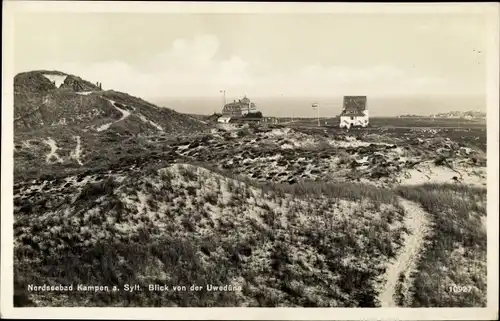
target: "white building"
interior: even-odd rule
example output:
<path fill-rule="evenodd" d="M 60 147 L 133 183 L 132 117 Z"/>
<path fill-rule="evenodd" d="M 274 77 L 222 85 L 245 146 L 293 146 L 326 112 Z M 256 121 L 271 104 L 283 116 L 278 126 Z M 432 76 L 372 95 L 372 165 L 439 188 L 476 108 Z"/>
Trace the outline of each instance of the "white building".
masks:
<path fill-rule="evenodd" d="M 222 116 L 218 118 L 217 121 L 217 122 L 222 123 L 229 123 L 231 119 L 231 117 L 229 116 Z"/>
<path fill-rule="evenodd" d="M 366 103 L 367 99 L 366 96 L 345 96 L 344 99 L 342 112 L 340 116 L 340 128 L 363 127 L 367 127 L 369 123 L 369 113 L 366 107 Z"/>
<path fill-rule="evenodd" d="M 245 96 L 244 98 L 240 100 L 241 108 L 242 115 L 244 116 L 250 113 L 256 113 L 257 111 L 256 105 L 253 103 Z"/>
<path fill-rule="evenodd" d="M 256 113 L 257 111 L 256 105 L 253 103 L 245 96 L 244 98 L 237 101 L 235 100 L 232 102 L 225 105 L 222 111 L 222 114 L 226 116 L 244 116 L 250 113 Z"/>
<path fill-rule="evenodd" d="M 226 123 L 233 119 L 238 119 L 247 115 L 252 116 L 252 114 L 257 114 L 259 113 L 257 109 L 255 104 L 252 102 L 246 96 L 238 101 L 235 100 L 232 102 L 225 104 L 222 110 L 222 116 L 218 120 L 218 122 Z"/>

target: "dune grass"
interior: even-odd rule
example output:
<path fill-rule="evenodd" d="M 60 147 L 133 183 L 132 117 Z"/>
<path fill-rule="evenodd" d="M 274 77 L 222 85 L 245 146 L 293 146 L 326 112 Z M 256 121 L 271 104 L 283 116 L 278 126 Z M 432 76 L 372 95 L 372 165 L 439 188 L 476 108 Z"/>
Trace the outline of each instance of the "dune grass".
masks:
<path fill-rule="evenodd" d="M 419 263 L 413 286 L 410 290 L 413 294 L 411 307 L 486 307 L 486 230 L 484 221 L 486 217 L 486 189 L 460 185 L 444 184 L 426 184 L 418 187 L 399 187 L 397 191 L 401 196 L 418 203 L 430 214 L 433 226 L 433 231 L 427 238 L 428 244 Z M 470 287 L 470 292 L 458 293 L 451 292 L 449 287 L 453 286 Z"/>
<path fill-rule="evenodd" d="M 94 294 L 75 292 L 58 295 L 58 302 L 52 295 L 17 292 L 19 305 L 88 306 L 304 306 L 370 307 L 378 305 L 375 287 L 388 259 L 393 258 L 401 243 L 401 236 L 405 231 L 401 223 L 404 213 L 392 204 L 392 199 L 386 194 L 354 186 L 341 188 L 333 186 L 311 188 L 309 196 L 300 199 L 301 189 L 287 191 L 277 186 L 263 189 L 193 166 L 175 165 L 175 169 L 159 170 L 152 168 L 128 176 L 122 183 L 111 179 L 85 185 L 73 197 L 73 203 L 66 202 L 58 205 L 53 201 L 37 204 L 36 212 L 17 211 L 15 215 L 16 247 L 16 282 L 21 290 L 29 284 L 69 284 L 100 284 L 123 289 L 125 284 L 165 284 L 172 285 L 241 284 L 242 290 L 234 292 L 145 292 L 129 293 L 124 291 Z M 363 196 L 367 194 L 381 202 L 378 209 Z"/>

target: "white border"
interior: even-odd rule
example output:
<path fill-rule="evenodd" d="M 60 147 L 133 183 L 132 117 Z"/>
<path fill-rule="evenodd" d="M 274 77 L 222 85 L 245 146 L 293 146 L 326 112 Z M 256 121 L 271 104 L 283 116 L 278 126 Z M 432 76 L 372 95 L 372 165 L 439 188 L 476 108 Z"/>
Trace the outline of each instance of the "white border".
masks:
<path fill-rule="evenodd" d="M 499 133 L 498 129 L 499 103 L 499 3 L 440 3 L 426 4 L 408 3 L 404 4 L 390 3 L 259 3 L 133 2 L 75 1 L 3 1 L 2 51 L 2 165 L 1 268 L 1 317 L 20 318 L 63 318 L 74 319 L 78 318 L 141 319 L 229 319 L 250 320 L 258 319 L 291 320 L 358 320 L 362 319 L 437 320 L 441 319 L 456 320 L 489 320 L 498 319 L 498 180 L 499 159 L 498 155 Z M 357 309 L 335 308 L 128 308 L 14 308 L 12 295 L 13 287 L 13 228 L 13 173 L 12 169 L 13 149 L 13 40 L 13 15 L 20 11 L 67 12 L 197 13 L 301 13 L 438 13 L 442 14 L 459 13 L 482 13 L 486 15 L 490 24 L 487 70 L 487 78 L 488 200 L 488 308 L 421 308 L 417 309 L 403 308 L 367 308 Z"/>
<path fill-rule="evenodd" d="M 4 7 L 17 11 L 68 12 L 121 12 L 144 13 L 246 13 L 284 13 L 288 14 L 293 13 L 301 14 L 308 13 L 436 13 L 448 14 L 455 13 L 484 13 L 494 11 L 498 6 L 494 4 L 484 2 L 470 3 L 442 3 L 438 4 L 420 3 L 392 3 L 388 4 L 366 3 L 341 3 L 277 2 L 272 3 L 230 2 L 214 2 L 176 1 L 166 2 L 128 1 L 124 2 L 108 1 L 32 1 L 6 0 Z"/>

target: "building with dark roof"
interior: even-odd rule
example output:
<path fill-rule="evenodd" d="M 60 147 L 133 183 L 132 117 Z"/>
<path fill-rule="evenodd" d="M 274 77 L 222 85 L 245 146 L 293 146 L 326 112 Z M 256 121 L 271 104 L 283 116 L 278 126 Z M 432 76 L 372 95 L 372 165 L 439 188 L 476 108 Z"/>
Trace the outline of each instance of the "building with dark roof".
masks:
<path fill-rule="evenodd" d="M 245 96 L 237 101 L 235 100 L 232 102 L 225 104 L 222 110 L 222 119 L 233 118 L 243 117 L 252 114 L 257 113 L 257 109 L 255 104 L 248 98 Z"/>
<path fill-rule="evenodd" d="M 369 122 L 369 115 L 367 107 L 367 96 L 344 96 L 343 107 L 342 112 L 340 115 L 340 128 L 360 127 L 364 127 L 368 126 Z"/>

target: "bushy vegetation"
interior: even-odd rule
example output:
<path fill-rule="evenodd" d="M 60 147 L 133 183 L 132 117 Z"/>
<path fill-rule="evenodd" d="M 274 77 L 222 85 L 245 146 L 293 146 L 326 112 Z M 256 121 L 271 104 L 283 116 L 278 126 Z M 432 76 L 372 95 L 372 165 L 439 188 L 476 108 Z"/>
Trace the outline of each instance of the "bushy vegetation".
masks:
<path fill-rule="evenodd" d="M 259 188 L 221 176 L 197 167 L 176 165 L 170 170 L 149 169 L 129 176 L 118 184 L 113 178 L 83 185 L 73 203 L 64 202 L 58 207 L 39 208 L 40 216 L 16 211 L 16 280 L 22 287 L 30 283 L 66 284 L 70 283 L 101 284 L 123 288 L 125 284 L 159 284 L 182 285 L 241 285 L 241 291 L 213 293 L 207 292 L 121 292 L 95 294 L 69 293 L 56 303 L 52 295 L 32 294 L 27 297 L 36 305 L 105 306 L 331 306 L 349 307 L 378 305 L 375 288 L 387 260 L 394 257 L 405 231 L 401 223 L 404 213 L 392 204 L 392 199 L 383 193 L 351 186 L 352 192 L 331 186 L 312 188 L 313 198 L 297 198 L 301 190 L 280 190 L 278 186 L 274 188 Z M 368 201 L 361 202 L 364 195 L 380 200 L 380 208 L 376 208 Z M 34 265 L 34 260 L 43 260 Z"/>
<path fill-rule="evenodd" d="M 415 120 L 397 120 L 374 120 L 372 130 L 341 131 L 337 128 L 315 126 L 316 120 L 298 119 L 293 128 L 283 125 L 222 126 L 208 134 L 207 118 L 184 115 L 166 108 L 160 108 L 139 98 L 112 90 L 78 96 L 70 88 L 78 79 L 68 83 L 68 88 L 57 89 L 43 76 L 22 74 L 18 80 L 15 101 L 16 122 L 14 164 L 15 305 L 22 306 L 239 306 L 371 307 L 380 305 L 377 296 L 388 261 L 396 258 L 408 231 L 403 222 L 407 214 L 398 201 L 399 196 L 420 204 L 429 214 L 433 224 L 416 271 L 408 281 L 403 273 L 395 289 L 398 305 L 417 307 L 485 306 L 486 274 L 485 190 L 458 185 L 432 185 L 392 188 L 398 176 L 422 161 L 444 165 L 457 160 L 479 172 L 485 164 L 486 135 L 484 127 L 453 128 L 451 121 L 443 121 L 447 128 L 428 129 L 425 120 L 414 126 Z M 98 284 L 124 288 L 125 284 L 197 285 L 239 285 L 242 291 L 210 293 L 206 291 L 131 292 L 91 293 L 75 292 L 58 295 L 26 292 L 27 284 L 70 284 Z M 133 114 L 102 132 L 96 132 L 95 127 L 122 116 L 109 100 Z M 46 161 L 52 147 L 45 139 L 49 137 L 55 140 L 60 161 Z M 471 293 L 449 293 L 451 285 L 472 286 Z M 80 163 L 73 158 L 76 146 L 75 136 L 81 137 Z M 145 119 L 152 120 L 165 130 L 161 133 Z M 471 153 L 461 148 L 478 146 Z"/>

